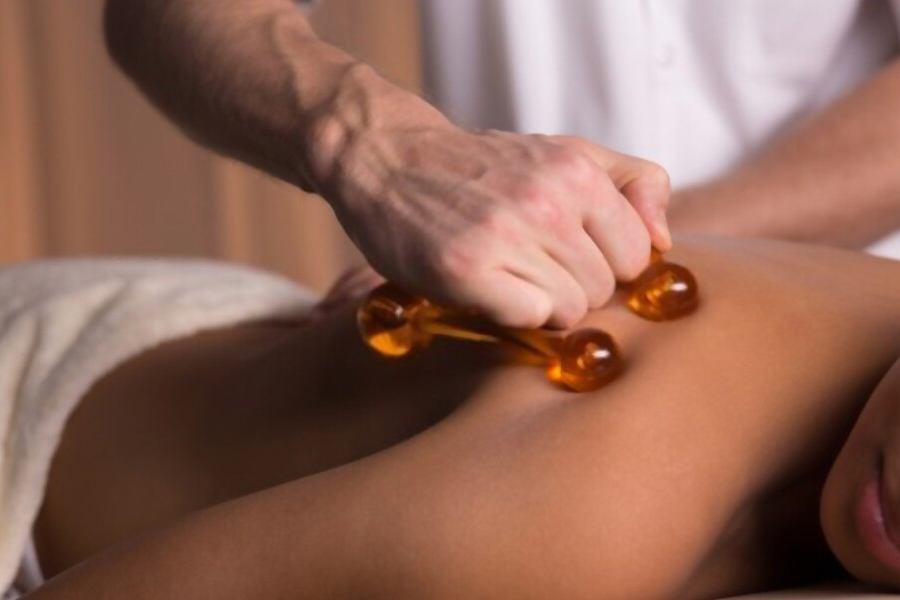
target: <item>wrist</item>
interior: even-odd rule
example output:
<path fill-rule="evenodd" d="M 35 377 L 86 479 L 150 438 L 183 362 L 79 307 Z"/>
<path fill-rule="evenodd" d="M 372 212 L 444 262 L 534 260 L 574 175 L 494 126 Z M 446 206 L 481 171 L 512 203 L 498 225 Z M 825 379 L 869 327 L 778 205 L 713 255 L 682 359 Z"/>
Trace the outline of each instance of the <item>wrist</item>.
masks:
<path fill-rule="evenodd" d="M 371 189 L 381 186 L 400 161 L 394 148 L 394 141 L 401 135 L 415 130 L 456 129 L 438 110 L 414 94 L 382 78 L 369 66 L 361 62 L 353 61 L 343 66 L 330 93 L 308 114 L 303 143 L 305 150 L 300 166 L 301 172 L 312 188 L 332 204 L 341 202 L 351 189 Z"/>

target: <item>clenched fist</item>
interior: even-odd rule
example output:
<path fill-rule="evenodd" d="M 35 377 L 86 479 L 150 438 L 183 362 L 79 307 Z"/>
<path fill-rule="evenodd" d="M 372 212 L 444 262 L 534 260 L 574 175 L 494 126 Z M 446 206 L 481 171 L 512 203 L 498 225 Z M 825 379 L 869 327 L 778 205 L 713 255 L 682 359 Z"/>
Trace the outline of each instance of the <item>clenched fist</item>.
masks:
<path fill-rule="evenodd" d="M 323 147 L 332 149 L 313 160 L 336 215 L 359 248 L 379 273 L 404 287 L 439 302 L 480 311 L 502 325 L 523 327 L 571 327 L 590 309 L 602 306 L 612 295 L 616 280 L 628 280 L 638 275 L 648 262 L 651 243 L 665 252 L 671 244 L 665 216 L 669 193 L 668 175 L 659 165 L 611 151 L 579 138 L 513 134 L 496 131 L 470 131 L 453 126 L 425 104 L 423 116 L 409 117 L 387 125 L 372 126 L 361 116 L 355 128 L 325 118 L 317 131 Z"/>

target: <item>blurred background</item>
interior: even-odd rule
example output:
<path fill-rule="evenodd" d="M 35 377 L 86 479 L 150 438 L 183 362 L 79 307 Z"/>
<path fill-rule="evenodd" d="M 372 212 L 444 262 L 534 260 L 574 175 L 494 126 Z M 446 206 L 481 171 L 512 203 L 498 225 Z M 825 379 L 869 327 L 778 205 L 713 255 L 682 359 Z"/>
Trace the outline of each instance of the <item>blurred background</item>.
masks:
<path fill-rule="evenodd" d="M 235 162 L 218 157 L 189 141 L 145 100 L 106 55 L 101 26 L 103 0 L 0 0 L 0 265 L 44 257 L 100 255 L 202 256 L 225 259 L 276 271 L 321 290 L 346 266 L 360 259 L 323 201 Z M 384 76 L 411 89 L 418 89 L 420 60 L 416 0 L 331 0 L 313 14 L 319 34 L 376 66 Z"/>

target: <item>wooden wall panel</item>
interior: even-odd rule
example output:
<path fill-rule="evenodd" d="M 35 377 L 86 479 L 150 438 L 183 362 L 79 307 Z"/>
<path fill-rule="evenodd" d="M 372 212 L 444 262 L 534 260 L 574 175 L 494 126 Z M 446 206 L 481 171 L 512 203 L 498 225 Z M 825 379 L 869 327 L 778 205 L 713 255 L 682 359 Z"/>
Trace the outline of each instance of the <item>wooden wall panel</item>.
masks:
<path fill-rule="evenodd" d="M 105 52 L 101 32 L 102 0 L 1 0 L 0 5 L 0 263 L 47 256 L 80 255 L 188 255 L 224 258 L 280 271 L 318 289 L 323 287 L 348 263 L 359 259 L 325 203 L 235 162 L 215 156 L 191 143 L 159 114 L 112 65 Z M 418 81 L 419 57 L 415 0 L 327 0 L 313 18 L 322 35 L 372 63 L 386 76 L 414 89 Z"/>
<path fill-rule="evenodd" d="M 24 260 L 43 253 L 42 228 L 39 222 L 41 205 L 41 198 L 38 147 L 38 127 L 33 69 L 34 58 L 29 50 L 29 31 L 23 26 L 29 22 L 25 16 L 26 5 L 21 2 L 0 2 L 0 262 Z"/>
<path fill-rule="evenodd" d="M 160 116 L 113 67 L 106 55 L 100 34 L 101 0 L 73 2 L 43 0 L 28 2 L 35 25 L 37 104 L 40 120 L 43 191 L 45 195 L 48 252 L 53 255 L 136 254 L 210 254 L 213 249 L 212 212 L 209 178 L 212 157 L 197 149 Z"/>

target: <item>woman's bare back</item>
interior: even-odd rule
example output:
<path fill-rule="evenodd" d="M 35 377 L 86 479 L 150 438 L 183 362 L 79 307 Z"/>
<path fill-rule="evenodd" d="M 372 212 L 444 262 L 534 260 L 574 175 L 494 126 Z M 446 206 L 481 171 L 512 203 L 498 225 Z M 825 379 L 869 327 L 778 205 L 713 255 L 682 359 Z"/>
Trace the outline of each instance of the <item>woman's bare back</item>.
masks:
<path fill-rule="evenodd" d="M 56 460 L 38 530 L 40 551 L 54 573 L 140 532 L 162 528 L 186 515 L 237 498 L 214 514 L 250 512 L 298 493 L 308 515 L 318 516 L 310 535 L 294 540 L 299 570 L 308 552 L 346 562 L 360 589 L 392 597 L 596 597 L 600 589 L 610 598 L 706 597 L 782 584 L 789 575 L 776 569 L 778 550 L 806 558 L 811 572 L 833 566 L 818 530 L 816 506 L 821 479 L 872 388 L 900 353 L 900 265 L 851 253 L 756 241 L 682 240 L 670 258 L 691 268 L 701 283 L 702 305 L 694 315 L 672 323 L 650 323 L 627 312 L 618 298 L 581 324 L 607 329 L 623 347 L 628 367 L 618 380 L 593 394 L 575 394 L 549 386 L 537 368 L 503 364 L 494 349 L 461 342 L 438 343 L 412 358 L 392 362 L 373 355 L 358 339 L 350 306 L 301 329 L 265 324 L 215 332 L 163 346 L 120 368 L 95 387 L 72 418 Z M 342 551 L 330 538 L 347 539 Z M 794 561 L 793 576 L 806 574 Z"/>

